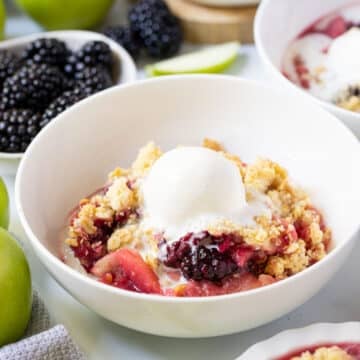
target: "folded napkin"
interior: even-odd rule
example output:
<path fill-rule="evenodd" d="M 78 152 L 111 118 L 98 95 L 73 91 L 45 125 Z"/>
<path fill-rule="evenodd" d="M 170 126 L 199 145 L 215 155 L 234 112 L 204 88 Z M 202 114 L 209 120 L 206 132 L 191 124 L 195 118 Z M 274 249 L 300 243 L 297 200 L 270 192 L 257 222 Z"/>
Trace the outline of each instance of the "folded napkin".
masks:
<path fill-rule="evenodd" d="M 85 360 L 85 357 L 71 338 L 64 326 L 60 325 L 52 327 L 49 314 L 43 302 L 35 291 L 34 293 L 32 312 L 30 323 L 23 340 L 17 342 L 0 348 L 0 360 Z"/>

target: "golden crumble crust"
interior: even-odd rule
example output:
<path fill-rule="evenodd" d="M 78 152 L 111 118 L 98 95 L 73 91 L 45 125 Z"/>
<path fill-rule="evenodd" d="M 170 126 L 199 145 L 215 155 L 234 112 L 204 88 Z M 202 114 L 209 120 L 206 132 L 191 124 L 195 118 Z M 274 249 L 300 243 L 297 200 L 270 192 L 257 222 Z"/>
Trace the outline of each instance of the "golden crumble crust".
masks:
<path fill-rule="evenodd" d="M 209 138 L 204 138 L 203 141 L 202 146 L 209 149 L 219 152 L 220 151 L 224 151 L 224 149 L 222 145 L 217 141 Z"/>
<path fill-rule="evenodd" d="M 162 154 L 162 152 L 159 147 L 156 146 L 154 142 L 149 142 L 147 145 L 140 149 L 140 150 L 136 159 L 132 165 L 132 171 L 133 175 L 143 177 L 141 176 L 147 175 L 146 174 L 155 162 Z"/>
<path fill-rule="evenodd" d="M 118 167 L 116 168 L 108 174 L 108 180 L 112 182 L 118 178 L 129 175 L 129 170 Z"/>
<path fill-rule="evenodd" d="M 112 209 L 117 212 L 123 211 L 123 210 L 136 207 L 137 205 L 137 201 L 135 192 L 131 190 L 128 186 L 128 181 L 126 177 L 117 178 L 109 188 L 105 196 L 109 203 Z"/>
<path fill-rule="evenodd" d="M 96 206 L 90 203 L 89 203 L 82 206 L 81 207 L 78 213 L 78 216 L 75 218 L 73 226 L 75 228 L 80 228 L 84 230 L 87 234 L 93 234 L 95 233 L 97 229 L 95 225 L 94 226 L 94 222 L 96 215 Z"/>
<path fill-rule="evenodd" d="M 270 160 L 261 158 L 256 160 L 254 164 L 246 166 L 246 169 L 244 181 L 245 185 L 260 192 L 265 193 L 269 190 L 278 188 L 287 178 L 287 173 L 280 165 Z"/>
<path fill-rule="evenodd" d="M 107 248 L 109 252 L 112 252 L 131 243 L 136 239 L 135 234 L 136 229 L 137 231 L 137 226 L 135 225 L 129 225 L 115 230 L 111 235 L 107 242 Z"/>
<path fill-rule="evenodd" d="M 360 110 L 360 98 L 356 96 L 353 96 L 348 99 L 341 101 L 337 103 L 338 106 L 351 111 L 359 112 Z"/>
<path fill-rule="evenodd" d="M 322 347 L 318 348 L 312 355 L 309 351 L 303 352 L 300 356 L 292 357 L 291 360 L 352 360 L 353 358 L 346 352 L 340 348 L 336 346 L 331 346 L 333 347 Z"/>
<path fill-rule="evenodd" d="M 286 248 L 283 255 L 270 256 L 269 260 L 265 269 L 265 273 L 279 279 L 283 278 L 287 276 L 295 274 L 303 270 L 309 266 L 310 259 L 306 252 L 306 243 L 302 240 L 294 242 Z"/>

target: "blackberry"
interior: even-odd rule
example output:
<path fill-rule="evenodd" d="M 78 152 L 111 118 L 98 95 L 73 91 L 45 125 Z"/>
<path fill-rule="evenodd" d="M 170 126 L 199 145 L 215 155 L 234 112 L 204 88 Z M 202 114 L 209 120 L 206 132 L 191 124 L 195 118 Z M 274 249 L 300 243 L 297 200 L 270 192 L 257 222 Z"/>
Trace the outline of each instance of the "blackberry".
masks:
<path fill-rule="evenodd" d="M 47 64 L 31 64 L 21 68 L 12 76 L 6 79 L 3 86 L 1 97 L 1 109 L 7 109 L 15 107 L 22 107 L 36 109 L 36 110 L 45 108 L 50 102 L 62 92 L 65 83 L 64 76 L 58 69 Z"/>
<path fill-rule="evenodd" d="M 129 53 L 132 57 L 136 59 L 139 55 L 141 50 L 141 45 L 136 35 L 129 27 L 119 26 L 109 26 L 104 31 L 104 35 L 110 38 L 118 43 L 124 47 Z"/>
<path fill-rule="evenodd" d="M 201 280 L 207 280 L 217 282 L 221 280 L 225 277 L 234 273 L 240 269 L 234 261 L 229 253 L 226 252 L 222 253 L 213 245 L 217 243 L 217 239 L 206 233 L 201 233 L 199 234 L 188 234 L 167 248 L 167 256 L 164 262 L 166 266 L 179 268 L 184 276 L 188 279 Z"/>
<path fill-rule="evenodd" d="M 238 270 L 238 267 L 231 257 L 220 253 L 217 249 L 213 248 L 209 249 L 204 246 L 199 246 L 189 255 L 184 257 L 181 261 L 180 268 L 185 277 L 197 280 L 202 280 L 204 279 L 212 281 L 218 281 Z"/>
<path fill-rule="evenodd" d="M 70 53 L 67 58 L 63 68 L 63 72 L 70 78 L 74 77 L 74 75 L 75 73 L 83 70 L 86 66 L 84 63 L 79 60 L 76 54 L 77 53 Z"/>
<path fill-rule="evenodd" d="M 6 50 L 2 51 L 0 51 L 0 86 L 1 88 L 3 84 L 6 79 L 7 78 L 13 75 L 19 68 L 21 64 L 21 62 L 15 54 L 11 53 Z"/>
<path fill-rule="evenodd" d="M 74 88 L 76 89 L 66 91 L 52 102 L 45 110 L 43 114 L 41 119 L 40 126 L 42 128 L 45 126 L 54 118 L 69 107 L 86 97 L 86 94 L 82 92 L 80 88 Z"/>
<path fill-rule="evenodd" d="M 169 57 L 177 53 L 181 45 L 182 39 L 182 31 L 178 20 L 170 11 L 165 3 L 161 0 L 142 0 L 132 8 L 129 13 L 129 18 L 131 30 L 139 37 L 149 56 L 156 58 L 164 58 Z"/>
<path fill-rule="evenodd" d="M 86 67 L 81 71 L 76 72 L 74 76 L 75 80 L 75 87 L 80 88 L 83 93 L 87 95 L 90 95 L 107 88 L 113 85 L 113 83 L 110 74 L 104 67 L 100 66 L 94 67 Z"/>
<path fill-rule="evenodd" d="M 11 109 L 3 112 L 0 116 L 0 151 L 13 153 L 20 152 L 24 152 L 32 140 L 40 130 L 40 123 L 41 115 L 29 109 Z"/>
<path fill-rule="evenodd" d="M 130 9 L 128 16 L 129 21 L 131 30 L 136 33 L 142 32 L 147 25 L 148 22 L 152 22 L 156 18 L 163 18 L 167 17 L 171 14 L 169 9 L 165 2 L 161 0 L 140 0 L 137 4 Z"/>
<path fill-rule="evenodd" d="M 40 38 L 28 44 L 24 50 L 22 56 L 23 59 L 26 60 L 29 64 L 33 63 L 38 64 L 45 63 L 50 65 L 57 66 L 61 67 L 65 63 L 68 52 L 65 42 L 52 38 Z"/>
<path fill-rule="evenodd" d="M 111 71 L 112 67 L 113 61 L 112 53 L 110 48 L 107 44 L 102 41 L 91 41 L 84 44 L 82 48 L 76 53 L 77 62 L 82 63 L 86 66 L 96 66 L 101 65 L 110 71 Z"/>

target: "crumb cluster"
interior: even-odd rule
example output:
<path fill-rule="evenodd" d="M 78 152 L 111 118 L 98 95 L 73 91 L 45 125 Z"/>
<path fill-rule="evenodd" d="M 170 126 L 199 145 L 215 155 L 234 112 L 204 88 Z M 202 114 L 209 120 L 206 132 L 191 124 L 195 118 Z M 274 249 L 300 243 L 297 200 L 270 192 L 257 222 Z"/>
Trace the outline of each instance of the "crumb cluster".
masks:
<path fill-rule="evenodd" d="M 351 360 L 354 358 L 347 353 L 347 352 L 340 348 L 336 346 L 331 346 L 333 347 L 321 347 L 317 349 L 314 353 L 310 353 L 309 351 L 304 352 L 299 356 L 297 356 L 290 359 L 292 360 Z"/>

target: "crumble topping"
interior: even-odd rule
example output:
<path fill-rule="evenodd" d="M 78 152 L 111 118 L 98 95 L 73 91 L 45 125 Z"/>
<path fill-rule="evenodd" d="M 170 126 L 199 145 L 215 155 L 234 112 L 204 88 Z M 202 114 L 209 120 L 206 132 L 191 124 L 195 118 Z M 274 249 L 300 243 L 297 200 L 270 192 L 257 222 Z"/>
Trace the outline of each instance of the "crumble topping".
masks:
<path fill-rule="evenodd" d="M 245 185 L 260 192 L 265 193 L 269 190 L 279 188 L 282 184 L 287 178 L 287 174 L 285 170 L 273 161 L 265 159 L 259 159 L 252 165 L 247 166 L 245 175 L 244 180 Z"/>
<path fill-rule="evenodd" d="M 144 217 L 141 184 L 151 167 L 163 153 L 152 141 L 141 149 L 130 169 L 117 168 L 109 174 L 107 185 L 89 198 L 81 200 L 77 209 L 71 217 L 66 243 L 72 250 L 86 271 L 91 272 L 97 261 L 125 249 L 135 249 L 141 256 L 144 262 L 159 278 L 160 283 L 167 288 L 168 295 L 177 296 L 205 295 L 245 290 L 242 280 L 246 278 L 248 288 L 262 286 L 285 278 L 301 271 L 325 257 L 332 233 L 325 225 L 322 215 L 312 204 L 308 196 L 303 190 L 293 186 L 286 171 L 279 164 L 267 159 L 258 159 L 252 164 L 246 164 L 237 156 L 226 152 L 220 143 L 210 139 L 204 139 L 203 146 L 218 152 L 237 166 L 243 180 L 248 204 L 259 200 L 267 212 L 254 215 L 251 223 L 240 223 L 228 218 L 219 219 L 203 227 L 200 233 L 186 234 L 171 245 L 165 237 L 166 229 L 155 229 L 148 225 Z M 104 274 L 105 282 L 121 287 L 126 283 L 118 281 L 118 274 Z M 199 271 L 206 271 L 205 280 L 215 278 L 215 284 L 202 282 Z M 214 267 L 213 260 L 214 255 L 218 265 Z M 229 290 L 218 290 L 220 285 Z"/>
<path fill-rule="evenodd" d="M 317 349 L 313 354 L 308 351 L 305 352 L 298 356 L 291 358 L 291 360 L 351 360 L 353 359 L 347 352 L 336 346 L 331 346 L 333 347 L 322 347 Z"/>
<path fill-rule="evenodd" d="M 93 204 L 87 203 L 81 207 L 77 217 L 74 221 L 74 228 L 77 229 L 82 229 L 88 234 L 93 234 L 95 233 L 97 229 L 95 225 L 94 226 L 94 221 L 96 217 L 96 208 Z"/>
<path fill-rule="evenodd" d="M 111 208 L 115 211 L 119 212 L 126 209 L 136 207 L 137 203 L 136 196 L 135 192 L 130 189 L 128 185 L 128 181 L 125 177 L 117 178 L 109 188 L 105 196 L 108 201 L 109 201 Z"/>
<path fill-rule="evenodd" d="M 138 226 L 134 225 L 129 225 L 115 230 L 107 241 L 107 248 L 109 252 L 111 252 L 116 250 L 133 242 L 134 242 L 135 236 L 135 232 Z"/>
<path fill-rule="evenodd" d="M 162 152 L 159 147 L 156 146 L 154 142 L 149 142 L 147 145 L 140 149 L 139 153 L 136 159 L 132 165 L 132 169 L 133 175 L 138 176 L 144 176 L 149 170 L 154 163 L 162 154 Z"/>
<path fill-rule="evenodd" d="M 206 137 L 203 141 L 202 146 L 215 151 L 224 151 L 224 149 L 222 145 L 217 141 L 213 139 L 207 138 Z"/>

